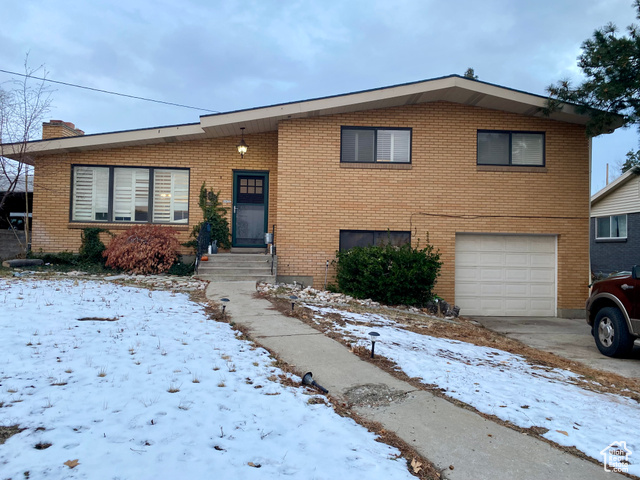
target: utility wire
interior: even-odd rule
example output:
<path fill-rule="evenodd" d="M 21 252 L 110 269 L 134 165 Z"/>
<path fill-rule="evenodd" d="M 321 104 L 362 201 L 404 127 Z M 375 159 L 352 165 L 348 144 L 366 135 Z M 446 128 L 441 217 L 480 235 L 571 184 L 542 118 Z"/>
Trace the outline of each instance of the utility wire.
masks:
<path fill-rule="evenodd" d="M 214 113 L 222 113 L 218 111 L 196 107 L 153 99 L 131 95 L 95 88 L 49 79 L 44 77 L 37 77 L 30 75 L 18 73 L 0 69 L 0 72 L 9 74 L 43 81 L 62 85 L 72 87 L 103 93 L 124 97 L 157 103 L 172 106 Z"/>

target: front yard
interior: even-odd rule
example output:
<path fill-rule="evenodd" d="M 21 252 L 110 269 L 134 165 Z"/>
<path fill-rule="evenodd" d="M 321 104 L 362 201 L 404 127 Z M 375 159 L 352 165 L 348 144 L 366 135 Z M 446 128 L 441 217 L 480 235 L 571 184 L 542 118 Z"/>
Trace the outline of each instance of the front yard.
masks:
<path fill-rule="evenodd" d="M 375 436 L 352 420 L 336 415 L 322 398 L 305 389 L 287 386 L 300 381 L 279 369 L 268 352 L 241 338 L 228 324 L 211 320 L 203 305 L 190 301 L 188 295 L 95 281 L 67 280 L 60 281 L 0 279 L 0 430 L 10 436 L 0 447 L 1 479 L 72 478 L 82 479 L 207 478 L 225 479 L 246 478 L 410 478 L 406 462 L 395 448 L 376 441 Z"/>
<path fill-rule="evenodd" d="M 602 463 L 603 457 L 600 452 L 613 442 L 624 441 L 631 452 L 640 452 L 640 441 L 635 426 L 640 424 L 640 389 L 636 381 L 592 369 L 528 347 L 462 320 L 444 319 L 422 314 L 418 309 L 401 310 L 381 307 L 369 301 L 354 301 L 311 289 L 300 290 L 262 285 L 259 289 L 285 311 L 290 311 L 289 294 L 295 293 L 298 305 L 294 315 L 347 345 L 364 359 L 370 360 L 371 330 L 379 333 L 375 348 L 378 365 L 393 372 L 417 386 L 471 407 L 481 413 L 531 435 L 539 436 L 570 451 Z M 629 458 L 628 472 L 640 477 L 640 460 L 632 454 Z"/>

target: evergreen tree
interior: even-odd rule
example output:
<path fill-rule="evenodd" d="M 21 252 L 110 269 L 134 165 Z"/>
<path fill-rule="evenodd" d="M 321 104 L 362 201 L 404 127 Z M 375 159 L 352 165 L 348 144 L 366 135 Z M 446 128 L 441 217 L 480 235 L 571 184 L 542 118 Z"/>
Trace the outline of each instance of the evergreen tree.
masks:
<path fill-rule="evenodd" d="M 196 239 L 204 223 L 207 222 L 211 224 L 211 242 L 217 241 L 218 248 L 228 248 L 231 246 L 230 237 L 230 230 L 229 223 L 226 217 L 228 209 L 222 206 L 219 199 L 220 192 L 216 193 L 207 189 L 205 183 L 203 183 L 200 190 L 199 199 L 199 205 L 202 210 L 204 221 L 194 225 L 191 235 Z"/>
<path fill-rule="evenodd" d="M 561 108 L 560 102 L 569 102 L 577 104 L 579 112 L 590 114 L 591 118 L 587 126 L 587 134 L 594 135 L 609 131 L 613 125 L 623 116 L 624 126 L 639 125 L 640 115 L 640 32 L 637 25 L 632 24 L 626 28 L 627 35 L 620 34 L 614 24 L 610 23 L 594 31 L 593 36 L 582 43 L 582 54 L 578 58 L 578 65 L 587 79 L 575 87 L 566 79 L 548 87 L 548 92 L 551 96 L 546 111 L 550 112 Z M 637 11 L 636 18 L 640 19 L 640 0 L 634 0 L 633 4 Z M 637 152 L 632 155 L 637 157 Z"/>

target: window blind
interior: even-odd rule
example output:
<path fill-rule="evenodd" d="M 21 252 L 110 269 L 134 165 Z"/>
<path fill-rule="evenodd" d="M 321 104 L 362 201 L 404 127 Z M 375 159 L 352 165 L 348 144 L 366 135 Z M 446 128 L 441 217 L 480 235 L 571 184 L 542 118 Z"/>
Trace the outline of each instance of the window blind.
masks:
<path fill-rule="evenodd" d="M 72 220 L 77 221 L 108 221 L 108 199 L 109 169 L 102 167 L 75 167 L 74 172 L 72 210 Z"/>
<path fill-rule="evenodd" d="M 170 170 L 156 169 L 154 175 L 153 223 L 188 223 L 188 198 L 189 176 L 187 171 L 174 171 Z"/>

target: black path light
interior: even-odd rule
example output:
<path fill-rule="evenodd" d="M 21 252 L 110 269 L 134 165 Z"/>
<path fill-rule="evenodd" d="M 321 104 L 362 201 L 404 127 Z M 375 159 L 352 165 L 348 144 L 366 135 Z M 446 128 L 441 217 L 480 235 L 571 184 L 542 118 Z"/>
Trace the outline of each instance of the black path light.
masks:
<path fill-rule="evenodd" d="M 313 380 L 312 376 L 312 372 L 308 372 L 303 376 L 302 383 L 304 385 L 308 385 L 313 386 L 317 388 L 325 394 L 327 394 L 328 390 L 323 387 Z"/>
<path fill-rule="evenodd" d="M 379 332 L 372 331 L 367 334 L 370 336 L 371 342 L 371 356 L 372 360 L 374 358 L 375 344 L 378 339 L 380 336 Z"/>
<path fill-rule="evenodd" d="M 242 159 L 243 157 L 244 159 L 244 154 L 248 151 L 248 146 L 244 140 L 244 131 L 245 127 L 241 127 L 241 140 L 239 144 L 236 145 L 238 153 L 240 153 Z"/>
<path fill-rule="evenodd" d="M 225 311 L 226 309 L 226 304 L 231 300 L 228 298 L 224 297 L 219 300 L 222 302 L 222 309 L 223 319 L 227 318 L 226 317 Z"/>
<path fill-rule="evenodd" d="M 289 297 L 291 300 L 291 308 L 292 312 L 294 311 L 295 301 L 296 299 L 297 301 L 298 297 L 294 295 L 289 296 Z"/>

